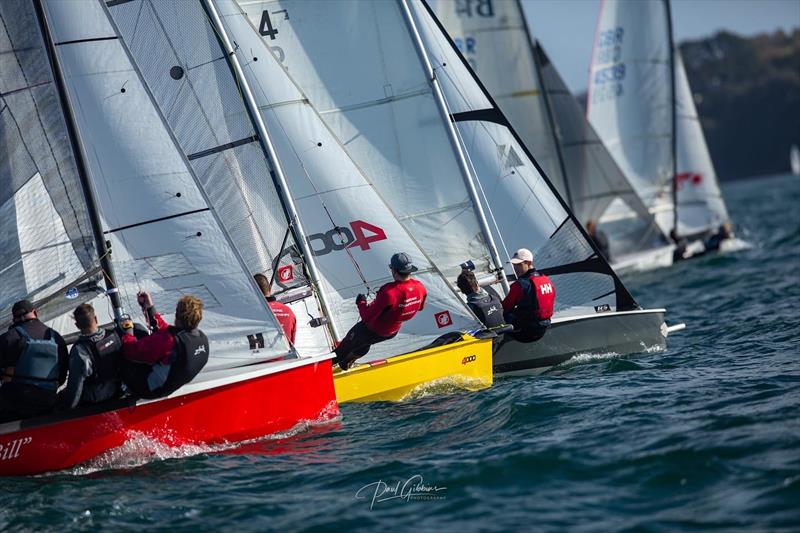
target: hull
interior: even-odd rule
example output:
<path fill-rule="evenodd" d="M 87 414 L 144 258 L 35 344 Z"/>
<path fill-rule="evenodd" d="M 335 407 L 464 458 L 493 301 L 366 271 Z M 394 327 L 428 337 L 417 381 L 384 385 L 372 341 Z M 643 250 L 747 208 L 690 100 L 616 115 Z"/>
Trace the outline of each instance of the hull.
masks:
<path fill-rule="evenodd" d="M 152 401 L 119 400 L 112 405 L 94 406 L 81 410 L 0 425 L 0 476 L 25 475 L 63 470 L 80 464 L 142 436 L 170 447 L 177 447 L 189 444 L 224 444 L 246 440 L 288 430 L 303 421 L 321 421 L 339 415 L 331 375 L 331 360 L 326 357 L 292 360 L 255 365 L 244 374 L 234 375 L 229 371 L 196 384 L 188 385 L 170 397 Z"/>
<path fill-rule="evenodd" d="M 503 344 L 497 351 L 494 357 L 494 372 L 500 374 L 537 375 L 580 354 L 607 354 L 624 355 L 647 351 L 660 351 L 666 348 L 667 329 L 664 320 L 665 309 L 654 310 L 604 313 L 594 315 L 554 319 L 550 328 L 542 339 L 531 343 L 521 343 L 511 340 Z"/>
<path fill-rule="evenodd" d="M 625 255 L 620 257 L 612 263 L 612 267 L 617 274 L 626 273 L 647 271 L 671 266 L 673 262 L 674 245 L 668 245 L 662 247 Z"/>
<path fill-rule="evenodd" d="M 334 383 L 338 402 L 399 401 L 414 396 L 415 391 L 420 392 L 440 385 L 450 388 L 458 388 L 474 390 L 490 387 L 493 381 L 492 360 L 492 340 L 468 337 L 459 342 L 356 366 L 344 372 L 337 369 L 334 373 Z"/>

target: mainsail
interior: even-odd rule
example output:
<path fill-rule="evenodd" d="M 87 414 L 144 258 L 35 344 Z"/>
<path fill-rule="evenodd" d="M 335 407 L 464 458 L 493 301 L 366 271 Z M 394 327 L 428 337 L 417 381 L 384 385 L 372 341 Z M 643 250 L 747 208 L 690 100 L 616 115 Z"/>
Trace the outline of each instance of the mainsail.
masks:
<path fill-rule="evenodd" d="M 531 40 L 521 5 L 516 1 L 503 1 L 484 0 L 479 2 L 443 0 L 430 3 L 443 26 L 471 67 L 482 81 L 526 145 L 536 153 L 537 161 L 563 198 L 571 203 L 571 184 L 567 183 L 559 150 L 555 140 L 548 103 L 545 99 L 545 88 L 535 59 Z"/>
<path fill-rule="evenodd" d="M 221 0 L 212 4 L 218 11 L 226 34 L 238 45 L 236 52 L 278 158 L 317 262 L 320 286 L 330 304 L 329 317 L 343 333 L 359 319 L 353 299 L 359 292 L 366 293 L 391 280 L 387 265 L 392 254 L 400 249 L 410 254 L 419 270 L 413 275 L 426 285 L 428 293 L 425 309 L 404 325 L 397 337 L 374 346 L 366 360 L 404 353 L 422 347 L 448 331 L 476 329 L 480 326 L 363 175 L 306 97 L 271 53 L 245 15 L 233 0 Z"/>
<path fill-rule="evenodd" d="M 169 129 L 153 98 L 103 4 L 92 2 L 68 3 L 50 0 L 44 4 L 47 26 L 69 106 L 88 173 L 102 218 L 105 237 L 111 242 L 119 292 L 128 309 L 136 309 L 135 294 L 141 288 L 151 292 L 158 308 L 168 317 L 181 294 L 193 294 L 205 301 L 203 327 L 212 344 L 207 370 L 238 366 L 285 354 L 290 350 L 281 330 L 253 282 L 222 223 L 219 207 L 211 201 L 189 158 L 177 143 L 174 130 Z M 169 55 L 154 42 L 153 53 L 164 60 L 162 83 L 178 82 L 170 73 Z M 126 7 L 110 1 L 110 9 L 143 7 L 141 2 L 130 2 Z M 207 65 L 191 65 L 205 74 L 212 68 Z M 208 78 L 208 92 L 215 91 L 214 78 Z M 203 131 L 197 131 L 197 137 L 204 140 Z"/>
<path fill-rule="evenodd" d="M 722 225 L 729 222 L 729 216 L 719 187 L 715 170 L 708 149 L 681 56 L 677 48 L 675 52 L 676 116 L 677 168 L 676 182 L 677 212 L 678 227 L 677 232 L 679 236 L 703 236 L 710 232 L 715 231 Z"/>
<path fill-rule="evenodd" d="M 533 250 L 537 268 L 551 274 L 559 289 L 556 310 L 562 314 L 581 313 L 593 307 L 598 311 L 605 309 L 628 310 L 637 305 L 608 264 L 597 252 L 578 222 L 521 141 L 501 110 L 477 80 L 427 6 L 421 0 L 412 3 L 416 21 L 437 76 L 446 95 L 451 114 L 484 191 L 486 206 L 492 210 L 498 236 L 509 250 L 524 247 Z"/>
<path fill-rule="evenodd" d="M 98 285 L 99 258 L 95 246 L 81 184 L 45 45 L 32 3 L 27 0 L 0 2 L 0 320 L 6 320 L 15 301 L 25 298 L 38 302 L 42 318 L 54 318 L 102 291 Z"/>
<path fill-rule="evenodd" d="M 396 2 L 276 1 L 239 1 L 264 41 L 281 62 L 368 180 L 391 206 L 395 214 L 435 264 L 452 280 L 458 273 L 462 262 L 472 259 L 480 271 L 486 272 L 497 268 L 464 177 L 430 84 Z"/>
<path fill-rule="evenodd" d="M 672 47 L 668 6 L 665 0 L 633 1 L 607 0 L 602 5 L 595 41 L 587 99 L 587 115 L 595 129 L 641 199 L 655 217 L 664 234 L 669 235 L 675 224 L 673 185 L 676 165 L 674 141 L 672 63 Z"/>

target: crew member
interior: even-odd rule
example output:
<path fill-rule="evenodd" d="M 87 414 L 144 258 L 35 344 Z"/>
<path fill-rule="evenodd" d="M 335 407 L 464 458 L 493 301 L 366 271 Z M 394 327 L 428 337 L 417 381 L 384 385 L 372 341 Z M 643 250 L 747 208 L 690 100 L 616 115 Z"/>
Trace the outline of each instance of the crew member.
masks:
<path fill-rule="evenodd" d="M 597 228 L 597 226 L 594 220 L 589 220 L 586 224 L 586 228 L 587 232 L 606 261 L 611 262 L 611 259 L 608 239 L 605 233 Z"/>
<path fill-rule="evenodd" d="M 687 239 L 683 237 L 679 237 L 675 228 L 670 231 L 670 239 L 674 242 L 675 246 L 673 253 L 673 261 L 677 261 L 685 259 L 689 257 L 690 255 L 687 250 L 689 244 Z"/>
<path fill-rule="evenodd" d="M 122 351 L 122 340 L 116 331 L 99 328 L 95 310 L 90 304 L 85 303 L 78 306 L 73 313 L 75 324 L 81 334 L 69 353 L 69 373 L 66 388 L 61 403 L 66 408 L 73 409 L 79 406 L 94 404 L 121 397 L 122 391 L 121 373 Z"/>
<path fill-rule="evenodd" d="M 481 288 L 474 274 L 471 270 L 463 270 L 457 279 L 456 283 L 461 292 L 467 296 L 467 305 L 481 322 L 489 329 L 497 329 L 504 325 L 503 309 L 502 304 L 495 291 L 487 292 Z M 493 339 L 493 343 L 496 347 L 503 340 L 502 333 Z"/>
<path fill-rule="evenodd" d="M 150 336 L 138 339 L 134 336 L 131 323 L 126 329 L 122 338 L 124 362 L 123 367 L 123 381 L 134 394 L 141 398 L 156 398 L 166 396 L 192 380 L 202 369 L 207 362 L 209 354 L 209 343 L 207 337 L 198 327 L 202 318 L 202 301 L 194 296 L 186 295 L 179 299 L 176 306 L 174 326 L 167 324 L 154 307 L 150 294 L 146 292 L 139 292 L 137 299 L 145 314 L 155 321 L 157 328 Z"/>
<path fill-rule="evenodd" d="M 514 332 L 507 334 L 519 342 L 533 342 L 543 337 L 550 324 L 550 319 L 553 314 L 556 293 L 554 285 L 548 277 L 538 272 L 534 268 L 533 254 L 530 250 L 523 248 L 516 251 L 510 261 L 518 278 L 511 286 L 508 294 L 502 303 L 506 322 L 514 326 Z"/>
<path fill-rule="evenodd" d="M 270 308 L 281 326 L 285 334 L 293 346 L 295 342 L 297 321 L 294 313 L 290 307 L 278 301 L 272 296 L 270 283 L 268 279 L 265 275 L 258 273 L 254 277 Z"/>
<path fill-rule="evenodd" d="M 734 236 L 733 226 L 729 221 L 719 226 L 721 227 L 704 242 L 705 249 L 707 252 L 720 250 L 719 249 L 723 241 L 727 239 L 732 239 Z"/>
<path fill-rule="evenodd" d="M 400 252 L 394 254 L 391 258 L 389 267 L 394 281 L 383 285 L 379 290 L 374 301 L 368 304 L 365 294 L 358 294 L 356 301 L 361 320 L 353 326 L 336 349 L 336 362 L 342 370 L 347 370 L 355 360 L 367 354 L 371 345 L 393 338 L 399 331 L 403 322 L 410 320 L 423 308 L 426 297 L 425 285 L 410 276 L 417 269 L 407 253 Z"/>
<path fill-rule="evenodd" d="M 7 332 L 0 336 L 0 367 L 3 383 L 0 387 L 0 421 L 7 421 L 39 415 L 49 412 L 55 407 L 58 387 L 64 383 L 67 377 L 68 361 L 67 345 L 59 333 L 48 327 L 38 319 L 38 311 L 29 300 L 20 300 L 12 306 L 12 323 Z"/>

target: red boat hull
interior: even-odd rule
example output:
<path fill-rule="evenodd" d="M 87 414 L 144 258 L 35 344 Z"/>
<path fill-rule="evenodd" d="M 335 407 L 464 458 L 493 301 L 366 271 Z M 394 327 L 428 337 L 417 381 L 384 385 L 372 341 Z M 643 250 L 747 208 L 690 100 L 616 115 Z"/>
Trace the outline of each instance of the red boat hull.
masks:
<path fill-rule="evenodd" d="M 27 475 L 62 470 L 83 463 L 136 437 L 144 437 L 172 447 L 194 444 L 214 445 L 242 441 L 289 430 L 303 421 L 323 421 L 339 415 L 332 378 L 331 360 L 327 359 L 188 394 L 155 401 L 135 403 L 115 409 L 80 417 L 58 420 L 54 417 L 24 422 L 22 428 L 4 432 L 0 425 L 0 476 Z"/>

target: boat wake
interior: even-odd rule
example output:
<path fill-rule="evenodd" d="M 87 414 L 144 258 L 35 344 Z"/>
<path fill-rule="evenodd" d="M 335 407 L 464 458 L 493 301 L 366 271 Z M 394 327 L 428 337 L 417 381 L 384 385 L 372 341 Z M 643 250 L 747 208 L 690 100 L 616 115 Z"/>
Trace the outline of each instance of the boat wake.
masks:
<path fill-rule="evenodd" d="M 136 431 L 128 431 L 126 441 L 121 445 L 107 451 L 87 462 L 67 470 L 43 475 L 62 475 L 83 476 L 109 470 L 125 470 L 137 468 L 156 461 L 186 458 L 203 454 L 215 454 L 262 442 L 288 439 L 307 432 L 315 428 L 340 421 L 341 417 L 337 403 L 332 400 L 320 413 L 316 419 L 300 421 L 288 430 L 247 440 L 214 444 L 190 443 L 175 443 L 174 439 L 167 431 L 164 435 L 155 436 Z"/>
<path fill-rule="evenodd" d="M 724 240 L 720 245 L 719 253 L 732 253 L 750 249 L 752 249 L 754 245 L 747 241 L 735 237 L 733 238 Z"/>
<path fill-rule="evenodd" d="M 455 376 L 449 376 L 420 384 L 415 387 L 399 400 L 400 402 L 409 401 L 413 401 L 432 396 L 436 396 L 446 394 L 450 394 L 461 391 L 476 391 L 490 387 L 492 383 L 478 377 Z"/>

